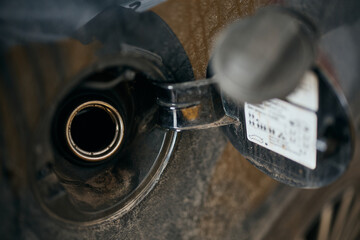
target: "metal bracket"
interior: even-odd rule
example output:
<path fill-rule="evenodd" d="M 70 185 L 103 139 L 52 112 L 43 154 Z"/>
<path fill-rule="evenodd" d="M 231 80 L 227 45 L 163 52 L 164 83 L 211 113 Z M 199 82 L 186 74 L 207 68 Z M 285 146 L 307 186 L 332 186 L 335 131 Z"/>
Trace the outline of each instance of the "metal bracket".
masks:
<path fill-rule="evenodd" d="M 160 107 L 159 114 L 159 125 L 164 128 L 177 131 L 212 128 L 226 125 L 239 123 L 236 119 L 229 116 L 225 113 L 220 95 L 217 90 L 217 86 L 213 78 L 181 83 L 167 84 L 155 84 L 158 88 L 158 97 L 157 102 Z"/>

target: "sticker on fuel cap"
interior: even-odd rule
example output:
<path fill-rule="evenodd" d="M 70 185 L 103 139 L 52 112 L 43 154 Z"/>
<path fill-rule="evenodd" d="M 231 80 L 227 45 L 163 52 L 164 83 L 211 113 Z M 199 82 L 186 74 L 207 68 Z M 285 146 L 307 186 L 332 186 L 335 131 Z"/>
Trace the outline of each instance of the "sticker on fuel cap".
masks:
<path fill-rule="evenodd" d="M 278 99 L 273 99 L 257 105 L 245 103 L 245 114 L 247 134 L 248 140 L 261 146 L 266 148 L 311 169 L 316 169 L 316 151 L 317 129 L 317 116 L 314 112 L 303 109 L 292 104 Z"/>
<path fill-rule="evenodd" d="M 318 79 L 314 73 L 309 71 L 304 76 L 299 86 L 286 98 L 289 102 L 278 99 L 274 99 L 266 101 L 261 104 L 251 104 L 245 103 L 245 115 L 247 134 L 248 140 L 270 150 L 311 169 L 316 169 L 317 117 L 315 112 L 318 110 L 319 100 L 319 92 Z"/>

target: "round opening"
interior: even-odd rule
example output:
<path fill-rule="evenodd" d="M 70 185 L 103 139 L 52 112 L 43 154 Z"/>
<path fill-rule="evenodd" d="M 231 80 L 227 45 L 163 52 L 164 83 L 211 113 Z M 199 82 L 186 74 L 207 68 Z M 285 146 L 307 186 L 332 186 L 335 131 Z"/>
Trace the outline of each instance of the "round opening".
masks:
<path fill-rule="evenodd" d="M 102 101 L 90 101 L 85 103 L 84 103 L 75 108 L 68 119 L 66 127 L 66 139 L 69 146 L 73 153 L 74 153 L 81 158 L 88 161 L 96 161 L 105 159 L 112 155 L 119 147 L 123 137 L 124 128 L 122 118 L 116 109 L 109 104 Z"/>
<path fill-rule="evenodd" d="M 112 114 L 105 109 L 94 107 L 90 107 L 83 109 L 76 114 L 72 122 L 71 129 L 71 134 L 74 142 L 77 146 L 86 151 L 91 152 L 96 152 L 100 151 L 110 145 L 115 135 L 116 131 L 116 122 L 110 114 Z"/>

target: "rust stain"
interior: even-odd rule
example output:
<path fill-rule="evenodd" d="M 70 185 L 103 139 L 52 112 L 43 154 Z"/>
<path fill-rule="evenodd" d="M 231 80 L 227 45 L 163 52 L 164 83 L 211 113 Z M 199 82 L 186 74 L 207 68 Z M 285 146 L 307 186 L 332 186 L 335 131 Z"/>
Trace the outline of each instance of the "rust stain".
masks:
<path fill-rule="evenodd" d="M 97 55 L 97 51 L 101 48 L 101 43 L 97 41 L 94 41 L 90 44 L 84 45 L 77 40 L 71 39 L 57 43 L 57 48 L 59 49 L 60 61 L 64 63 L 63 70 L 65 71 L 64 76 L 64 80 L 70 80 L 75 77 L 82 72 L 88 67 L 95 63 L 98 59 Z"/>
<path fill-rule="evenodd" d="M 215 39 L 219 32 L 230 23 L 240 18 L 253 14 L 256 9 L 269 3 L 271 0 L 200 0 L 168 0 L 168 1 L 151 9 L 164 19 L 178 37 L 188 55 L 194 71 L 195 78 L 200 79 L 206 77 L 206 70 L 211 54 L 211 50 Z"/>
<path fill-rule="evenodd" d="M 26 118 L 30 128 L 34 127 L 36 122 L 42 106 L 43 98 L 38 86 L 39 84 L 33 63 L 25 47 L 15 46 L 17 47 L 12 48 L 6 57 L 9 66 L 9 70 L 15 86 L 18 90 L 18 94 L 24 110 Z"/>
<path fill-rule="evenodd" d="M 36 44 L 32 44 L 29 48 L 31 52 L 32 60 L 36 63 L 37 77 L 40 77 L 39 81 L 43 90 L 44 94 L 43 98 L 46 105 L 50 104 L 52 101 L 52 97 L 56 96 L 56 91 L 61 81 L 62 74 L 61 69 L 57 66 L 56 57 L 54 53 L 54 49 L 52 44 L 44 44 L 38 43 Z"/>
<path fill-rule="evenodd" d="M 80 209 L 87 211 L 91 211 L 103 209 L 113 205 L 130 193 L 137 185 L 135 171 L 131 168 L 124 168 L 123 166 L 120 168 L 116 167 L 112 167 L 88 179 L 83 183 L 68 181 L 63 182 L 62 184 L 67 191 L 71 202 Z M 103 198 L 105 194 L 107 198 Z"/>
<path fill-rule="evenodd" d="M 96 51 L 101 45 L 97 42 L 86 45 L 82 45 L 79 41 L 70 39 L 58 43 L 53 46 L 37 43 L 30 44 L 26 46 L 15 46 L 8 51 L 6 58 L 15 87 L 14 91 L 18 92 L 21 103 L 25 113 L 29 129 L 34 129 L 41 113 L 47 104 L 51 102 L 51 98 L 55 96 L 58 88 L 59 84 L 64 84 L 69 81 L 73 80 L 73 78 L 90 66 L 97 60 Z M 63 65 L 60 70 L 56 64 L 54 53 L 51 48 L 56 48 L 60 55 L 58 61 Z"/>
<path fill-rule="evenodd" d="M 244 218 L 248 214 L 266 200 L 267 196 L 272 192 L 278 183 L 259 171 L 253 166 L 229 143 L 219 160 L 214 170 L 211 181 L 204 200 L 203 209 L 203 213 L 199 221 L 201 236 L 204 239 L 223 239 L 227 234 L 230 229 L 239 225 Z M 250 15 L 254 13 L 256 9 L 269 4 L 274 0 L 197 0 L 169 0 L 153 9 L 153 10 L 164 19 L 178 37 L 188 55 L 190 61 L 193 67 L 194 74 L 196 79 L 201 79 L 206 77 L 206 71 L 211 54 L 211 50 L 215 40 L 220 31 L 230 23 L 236 20 Z M 188 115 L 193 117 L 193 113 Z"/>
<path fill-rule="evenodd" d="M 14 110 L 9 100 L 10 98 L 9 94 L 13 94 L 6 90 L 5 86 L 3 86 L 4 80 L 0 77 L 0 112 L 6 114 L 0 114 L 1 120 L 3 124 L 2 132 L 4 139 L 4 144 L 3 148 L 7 150 L 7 154 L 5 159 L 0 159 L 5 164 L 0 167 L 4 167 L 10 173 L 12 187 L 15 189 L 22 189 L 27 181 L 27 175 L 26 170 L 27 168 L 25 159 L 27 154 L 26 149 L 21 143 L 21 138 L 24 134 L 23 129 L 17 125 L 18 121 L 15 120 L 16 117 L 11 114 Z M 16 171 L 12 170 L 16 168 Z"/>
<path fill-rule="evenodd" d="M 231 144 L 228 144 L 220 159 L 215 167 L 211 182 L 204 202 L 203 213 L 200 221 L 201 233 L 203 239 L 221 239 L 225 237 L 231 228 L 236 228 L 244 220 L 249 213 L 258 207 L 265 201 L 267 197 L 274 189 L 278 183 L 252 166 Z"/>
<path fill-rule="evenodd" d="M 197 106 L 189 107 L 190 108 L 181 109 L 181 111 L 184 117 L 189 121 L 193 121 L 197 119 L 198 119 L 200 106 L 198 104 Z"/>

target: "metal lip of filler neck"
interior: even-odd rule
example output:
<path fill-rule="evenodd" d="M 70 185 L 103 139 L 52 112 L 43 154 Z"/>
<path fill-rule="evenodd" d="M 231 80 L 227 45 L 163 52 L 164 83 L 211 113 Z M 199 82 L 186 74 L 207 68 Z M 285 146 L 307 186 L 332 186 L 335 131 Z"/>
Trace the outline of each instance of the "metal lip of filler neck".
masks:
<path fill-rule="evenodd" d="M 119 113 L 114 107 L 107 103 L 102 101 L 87 101 L 74 109 L 70 115 L 67 121 L 66 126 L 66 140 L 68 145 L 73 153 L 77 156 L 86 161 L 93 162 L 101 161 L 113 155 L 119 148 L 123 139 L 124 133 L 124 125 L 122 117 Z M 109 144 L 105 147 L 100 150 L 96 151 L 92 151 L 86 150 L 80 147 L 78 143 L 74 140 L 73 133 L 74 130 L 72 129 L 74 120 L 81 112 L 91 108 L 97 108 L 103 110 L 111 119 L 115 125 L 114 136 Z"/>

